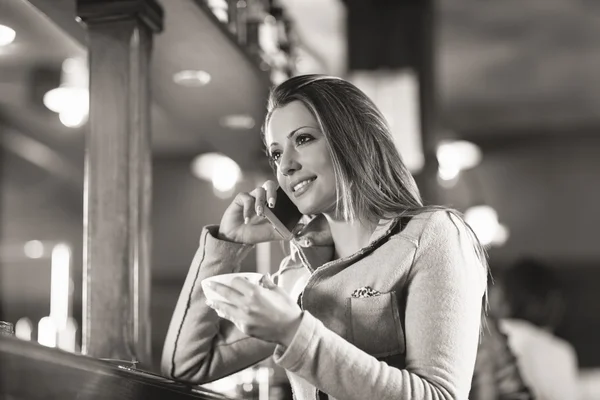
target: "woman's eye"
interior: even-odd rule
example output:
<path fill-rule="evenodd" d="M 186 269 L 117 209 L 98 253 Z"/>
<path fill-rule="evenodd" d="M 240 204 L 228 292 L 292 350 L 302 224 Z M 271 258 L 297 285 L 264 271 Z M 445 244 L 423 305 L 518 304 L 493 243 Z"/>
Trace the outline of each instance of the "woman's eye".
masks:
<path fill-rule="evenodd" d="M 312 138 L 310 135 L 306 135 L 298 135 L 296 139 L 296 143 L 297 145 L 301 145 L 305 143 L 309 142 L 313 139 Z"/>
<path fill-rule="evenodd" d="M 273 162 L 278 161 L 281 156 L 281 153 L 278 151 L 273 151 L 272 153 L 271 151 L 270 157 Z"/>

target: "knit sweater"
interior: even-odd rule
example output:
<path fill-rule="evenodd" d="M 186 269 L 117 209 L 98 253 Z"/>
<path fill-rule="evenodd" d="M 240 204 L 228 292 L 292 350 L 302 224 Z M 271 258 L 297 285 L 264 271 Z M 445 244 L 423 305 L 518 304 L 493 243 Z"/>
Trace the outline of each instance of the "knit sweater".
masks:
<path fill-rule="evenodd" d="M 200 282 L 203 278 L 237 270 L 242 259 L 251 250 L 251 246 L 216 239 L 217 226 L 205 228 L 174 313 L 163 351 L 162 368 L 164 375 L 194 384 L 207 383 L 252 365 L 270 356 L 287 371 L 296 400 L 314 400 L 325 394 L 331 399 L 345 400 L 386 399 L 467 399 L 478 345 L 482 299 L 486 285 L 486 271 L 476 254 L 471 235 L 461 221 L 447 211 L 436 211 L 415 216 L 402 231 L 398 229 L 399 219 L 382 221 L 371 237 L 368 245 L 352 256 L 332 261 L 333 247 L 296 248 L 282 263 L 279 284 L 293 297 L 299 299 L 303 312 L 300 325 L 288 348 L 247 336 L 228 321 L 219 319 L 215 312 L 206 306 Z"/>

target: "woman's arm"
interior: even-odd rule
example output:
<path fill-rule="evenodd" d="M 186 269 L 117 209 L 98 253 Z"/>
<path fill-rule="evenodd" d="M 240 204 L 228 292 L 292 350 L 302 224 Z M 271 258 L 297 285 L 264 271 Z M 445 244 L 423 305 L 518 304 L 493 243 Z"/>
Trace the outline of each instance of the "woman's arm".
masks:
<path fill-rule="evenodd" d="M 405 320 L 406 340 L 406 369 L 401 370 L 390 366 L 357 348 L 328 329 L 308 312 L 304 312 L 300 326 L 291 344 L 287 349 L 279 345 L 275 352 L 275 361 L 281 366 L 313 384 L 332 397 L 348 400 L 379 399 L 445 399 L 464 399 L 468 397 L 478 343 L 483 296 L 486 285 L 486 271 L 477 258 L 466 230 L 462 223 L 444 212 L 434 212 L 428 222 L 421 236 L 409 278 Z"/>
<path fill-rule="evenodd" d="M 218 229 L 215 225 L 202 229 L 199 247 L 194 257 L 180 295 L 168 330 L 162 355 L 161 368 L 163 374 L 171 378 L 194 384 L 203 384 L 224 377 L 254 364 L 272 355 L 275 345 L 246 335 L 239 330 L 229 321 L 219 318 L 215 311 L 205 304 L 206 299 L 200 283 L 204 278 L 225 273 L 238 272 L 241 260 L 252 250 L 252 246 L 216 239 Z"/>

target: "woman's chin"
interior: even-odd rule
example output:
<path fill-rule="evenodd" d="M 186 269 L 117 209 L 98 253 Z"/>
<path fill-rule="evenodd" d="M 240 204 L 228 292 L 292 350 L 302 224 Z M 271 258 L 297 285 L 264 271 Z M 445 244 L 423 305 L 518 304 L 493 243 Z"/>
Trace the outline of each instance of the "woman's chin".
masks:
<path fill-rule="evenodd" d="M 301 204 L 297 205 L 298 208 L 303 215 L 313 215 L 331 213 L 335 211 L 335 205 L 324 206 L 322 205 L 311 203 L 313 204 L 307 205 Z"/>
<path fill-rule="evenodd" d="M 302 204 L 297 204 L 297 207 L 303 215 L 311 215 L 320 213 L 320 211 L 318 211 L 318 208 L 311 204 L 306 204 L 300 203 Z"/>

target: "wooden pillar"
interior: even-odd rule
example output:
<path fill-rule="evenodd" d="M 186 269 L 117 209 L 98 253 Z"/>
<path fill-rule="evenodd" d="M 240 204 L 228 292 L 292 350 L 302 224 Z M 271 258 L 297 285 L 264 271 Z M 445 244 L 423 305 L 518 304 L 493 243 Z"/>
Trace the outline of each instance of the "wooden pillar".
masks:
<path fill-rule="evenodd" d="M 150 243 L 151 181 L 150 112 L 149 73 L 153 34 L 162 30 L 163 10 L 155 0 L 77 0 L 77 14 L 87 28 L 90 75 L 90 113 L 86 144 L 84 203 L 84 245 L 83 326 L 82 349 L 85 354 L 95 357 L 134 360 L 149 364 L 151 360 L 150 317 Z"/>
<path fill-rule="evenodd" d="M 422 129 L 422 140 L 425 157 L 425 164 L 423 169 L 415 178 L 419 186 L 423 198 L 426 204 L 437 204 L 443 201 L 441 194 L 441 189 L 437 182 L 438 163 L 436 156 L 436 152 L 440 127 L 438 104 L 438 94 L 436 78 L 436 67 L 438 63 L 436 56 L 436 33 L 437 25 L 435 4 L 434 0 L 424 0 L 419 3 L 420 9 L 418 15 L 418 31 L 419 43 L 416 52 L 415 68 L 419 77 L 420 89 L 420 118 Z"/>

